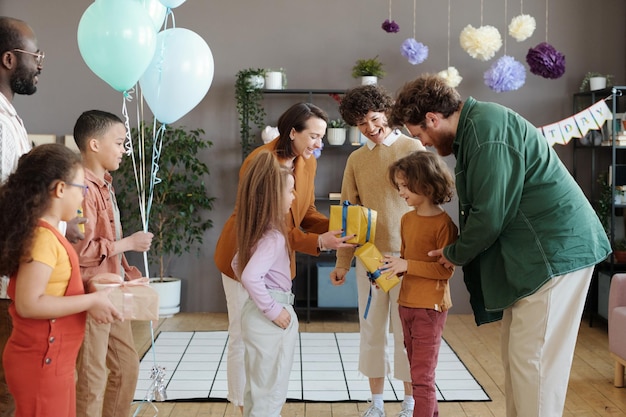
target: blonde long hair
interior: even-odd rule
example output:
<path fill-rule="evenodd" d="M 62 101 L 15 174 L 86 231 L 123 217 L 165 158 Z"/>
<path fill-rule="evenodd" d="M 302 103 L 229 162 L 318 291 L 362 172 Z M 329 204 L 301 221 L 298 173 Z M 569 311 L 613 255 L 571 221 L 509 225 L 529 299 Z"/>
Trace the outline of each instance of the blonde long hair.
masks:
<path fill-rule="evenodd" d="M 237 198 L 238 208 L 235 221 L 238 255 L 238 273 L 239 277 L 249 261 L 259 240 L 268 230 L 277 229 L 285 235 L 288 249 L 283 201 L 288 176 L 293 174 L 288 168 L 281 166 L 274 154 L 269 151 L 262 151 L 251 162 L 239 185 Z"/>

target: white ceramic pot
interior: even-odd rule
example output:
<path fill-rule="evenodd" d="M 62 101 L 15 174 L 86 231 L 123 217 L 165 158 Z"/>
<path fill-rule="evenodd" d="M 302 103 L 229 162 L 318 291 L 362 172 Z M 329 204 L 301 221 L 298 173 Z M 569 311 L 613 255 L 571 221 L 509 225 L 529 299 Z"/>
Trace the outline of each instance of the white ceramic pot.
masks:
<path fill-rule="evenodd" d="M 283 72 L 267 72 L 265 76 L 265 88 L 272 90 L 278 90 L 283 89 Z"/>
<path fill-rule="evenodd" d="M 377 83 L 377 77 L 375 76 L 362 76 L 361 79 L 361 84 L 364 85 L 376 85 Z"/>
<path fill-rule="evenodd" d="M 349 130 L 349 137 L 350 143 L 354 146 L 359 146 L 366 141 L 365 137 L 361 134 L 361 133 L 357 126 L 351 126 Z"/>
<path fill-rule="evenodd" d="M 265 81 L 264 77 L 261 75 L 251 75 L 247 77 L 247 82 L 249 86 L 250 89 L 259 89 L 264 87 Z"/>
<path fill-rule="evenodd" d="M 589 80 L 589 86 L 591 91 L 596 90 L 598 90 L 606 88 L 606 77 L 591 77 Z"/>
<path fill-rule="evenodd" d="M 327 128 L 327 140 L 330 145 L 334 145 L 336 146 L 341 145 L 345 142 L 346 136 L 346 128 Z"/>
<path fill-rule="evenodd" d="M 159 314 L 160 318 L 164 318 L 171 317 L 180 311 L 181 284 L 181 280 L 176 278 L 163 278 L 162 283 L 160 278 L 150 278 L 150 286 L 156 290 L 159 296 Z"/>

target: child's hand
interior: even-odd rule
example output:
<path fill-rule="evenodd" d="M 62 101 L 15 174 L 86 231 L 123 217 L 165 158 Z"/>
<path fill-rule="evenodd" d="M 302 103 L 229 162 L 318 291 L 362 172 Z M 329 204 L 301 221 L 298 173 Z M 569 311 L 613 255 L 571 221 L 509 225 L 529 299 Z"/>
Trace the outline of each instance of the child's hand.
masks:
<path fill-rule="evenodd" d="M 336 286 L 340 286 L 344 284 L 346 279 L 347 273 L 349 272 L 348 270 L 344 268 L 336 267 L 330 274 L 330 280 L 332 285 Z"/>
<path fill-rule="evenodd" d="M 388 256 L 384 256 L 382 261 L 383 265 L 379 269 L 380 271 L 385 272 L 391 272 L 394 274 L 399 276 L 406 272 L 408 268 L 408 263 L 405 259 L 398 257 Z"/>
<path fill-rule="evenodd" d="M 89 294 L 93 299 L 92 307 L 87 311 L 97 323 L 100 324 L 112 323 L 116 320 L 124 320 L 122 315 L 112 303 L 108 296 L 108 295 L 114 288 L 107 288 Z"/>
<path fill-rule="evenodd" d="M 283 329 L 286 329 L 289 325 L 291 321 L 291 316 L 289 312 L 284 308 L 280 312 L 279 316 L 272 322 L 275 324 L 279 327 Z"/>
<path fill-rule="evenodd" d="M 150 248 L 153 237 L 153 234 L 149 232 L 137 231 L 128 238 L 132 241 L 132 250 L 139 252 L 147 252 Z"/>

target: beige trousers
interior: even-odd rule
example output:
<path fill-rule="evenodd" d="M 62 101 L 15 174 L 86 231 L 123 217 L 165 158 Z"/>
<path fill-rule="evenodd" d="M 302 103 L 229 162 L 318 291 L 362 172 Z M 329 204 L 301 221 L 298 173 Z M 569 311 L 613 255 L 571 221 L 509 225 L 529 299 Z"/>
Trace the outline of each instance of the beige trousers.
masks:
<path fill-rule="evenodd" d="M 135 350 L 130 319 L 123 322 L 117 321 L 111 324 L 97 324 L 88 314 L 86 323 L 85 338 L 78 356 L 77 365 L 77 417 L 128 417 L 130 413 L 130 408 L 135 392 L 139 370 L 139 359 Z"/>
<path fill-rule="evenodd" d="M 507 417 L 557 417 L 562 416 L 576 340 L 586 297 L 594 267 L 591 267 L 552 278 L 535 293 L 516 302 L 512 307 L 505 309 L 501 326 L 501 341 L 502 357 L 505 373 L 505 390 Z"/>

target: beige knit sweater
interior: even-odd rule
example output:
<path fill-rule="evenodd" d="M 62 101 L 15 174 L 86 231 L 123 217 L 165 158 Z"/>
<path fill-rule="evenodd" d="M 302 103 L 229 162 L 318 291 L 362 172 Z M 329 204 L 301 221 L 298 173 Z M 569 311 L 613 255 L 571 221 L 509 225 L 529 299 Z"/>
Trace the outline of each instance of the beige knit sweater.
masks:
<path fill-rule="evenodd" d="M 376 235 L 374 243 L 381 252 L 399 252 L 401 244 L 400 221 L 403 215 L 411 209 L 401 197 L 388 179 L 388 167 L 397 160 L 415 151 L 425 150 L 421 142 L 401 134 L 391 145 L 380 144 L 371 149 L 366 144 L 352 153 L 347 160 L 344 172 L 341 191 L 341 201 L 348 201 L 353 204 L 358 204 L 377 211 Z M 351 248 L 341 248 L 336 253 L 337 259 L 336 266 L 349 269 L 355 250 Z"/>

